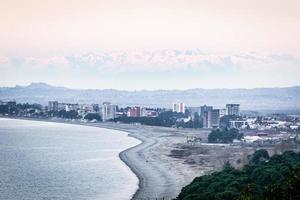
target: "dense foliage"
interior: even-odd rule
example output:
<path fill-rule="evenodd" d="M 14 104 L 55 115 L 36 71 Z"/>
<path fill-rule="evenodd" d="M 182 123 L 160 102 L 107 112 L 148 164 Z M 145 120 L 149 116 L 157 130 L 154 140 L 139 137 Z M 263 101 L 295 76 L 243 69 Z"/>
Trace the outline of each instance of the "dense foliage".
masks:
<path fill-rule="evenodd" d="M 84 116 L 84 119 L 92 121 L 91 120 L 103 121 L 102 120 L 102 119 L 100 115 L 101 114 L 95 113 L 88 113 L 88 114 Z"/>
<path fill-rule="evenodd" d="M 257 165 L 262 162 L 265 161 L 269 160 L 269 156 L 268 152 L 264 149 L 259 149 L 261 150 L 258 150 L 252 155 L 250 160 L 249 163 L 251 165 Z"/>
<path fill-rule="evenodd" d="M 62 110 L 58 112 L 58 116 L 62 118 L 73 119 L 77 119 L 79 118 L 78 113 L 78 112 L 74 110 L 68 111 Z"/>
<path fill-rule="evenodd" d="M 231 143 L 234 139 L 238 139 L 238 140 L 242 138 L 243 136 L 243 134 L 238 131 L 239 130 L 233 128 L 228 130 L 227 128 L 223 129 L 220 129 L 212 130 L 210 134 L 208 136 L 208 142 L 211 143 Z"/>
<path fill-rule="evenodd" d="M 8 114 L 9 112 L 9 107 L 6 105 L 0 105 L 0 114 Z"/>
<path fill-rule="evenodd" d="M 222 171 L 195 178 L 190 185 L 183 188 L 176 200 L 300 200 L 300 153 L 288 151 L 280 155 L 274 155 L 270 159 L 265 150 L 260 150 L 251 156 L 250 163 L 241 170 L 237 170 L 226 164 Z"/>
<path fill-rule="evenodd" d="M 178 118 L 180 118 L 184 117 L 184 114 L 182 113 L 178 113 L 170 111 L 166 111 L 168 112 L 164 112 L 160 113 L 157 117 L 128 117 L 124 115 L 124 116 L 114 119 L 115 122 L 119 121 L 125 123 L 140 123 L 146 125 L 159 126 L 163 126 L 170 127 L 175 125 Z"/>

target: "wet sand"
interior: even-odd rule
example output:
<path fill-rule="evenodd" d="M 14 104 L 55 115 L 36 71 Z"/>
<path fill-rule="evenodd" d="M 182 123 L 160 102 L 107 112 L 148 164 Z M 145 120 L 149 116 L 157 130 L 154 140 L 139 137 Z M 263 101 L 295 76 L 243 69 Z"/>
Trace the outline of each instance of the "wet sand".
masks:
<path fill-rule="evenodd" d="M 182 159 L 174 158 L 170 156 L 171 151 L 177 143 L 185 143 L 186 139 L 185 135 L 190 133 L 192 130 L 180 130 L 172 128 L 156 127 L 136 125 L 116 124 L 101 124 L 101 127 L 116 129 L 126 131 L 130 133 L 129 135 L 142 141 L 142 143 L 136 146 L 126 150 L 120 153 L 120 157 L 131 169 L 139 178 L 139 188 L 132 199 L 173 199 L 178 195 L 183 187 L 191 182 L 196 177 L 204 174 L 208 170 L 199 166 L 194 166 L 184 163 Z"/>

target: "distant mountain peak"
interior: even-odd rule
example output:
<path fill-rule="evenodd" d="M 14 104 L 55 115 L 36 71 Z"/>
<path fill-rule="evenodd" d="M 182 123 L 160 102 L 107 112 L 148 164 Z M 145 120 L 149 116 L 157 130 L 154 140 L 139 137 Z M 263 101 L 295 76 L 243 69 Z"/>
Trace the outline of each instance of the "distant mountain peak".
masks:
<path fill-rule="evenodd" d="M 25 87 L 33 89 L 46 88 L 50 88 L 54 87 L 46 83 L 42 82 L 34 82 L 29 85 Z"/>

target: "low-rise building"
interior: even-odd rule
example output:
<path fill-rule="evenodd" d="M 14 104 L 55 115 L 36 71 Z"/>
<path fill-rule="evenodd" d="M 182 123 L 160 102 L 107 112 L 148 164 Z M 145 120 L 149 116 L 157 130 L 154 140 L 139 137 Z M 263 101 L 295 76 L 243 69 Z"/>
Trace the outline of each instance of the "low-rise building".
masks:
<path fill-rule="evenodd" d="M 141 113 L 142 111 L 141 107 L 137 106 L 136 107 L 132 107 L 128 109 L 127 114 L 128 117 L 141 117 Z"/>

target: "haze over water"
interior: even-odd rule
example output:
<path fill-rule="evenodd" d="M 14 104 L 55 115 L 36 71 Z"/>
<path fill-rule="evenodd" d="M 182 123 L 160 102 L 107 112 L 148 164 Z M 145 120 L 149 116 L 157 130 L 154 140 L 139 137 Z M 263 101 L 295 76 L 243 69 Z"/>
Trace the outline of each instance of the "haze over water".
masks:
<path fill-rule="evenodd" d="M 20 120 L 0 119 L 0 199 L 97 199 L 101 200 L 110 199 L 130 199 L 138 187 L 138 179 L 124 163 L 118 157 L 118 153 L 139 143 L 136 139 L 129 137 L 123 132 L 92 127 L 65 124 Z"/>

